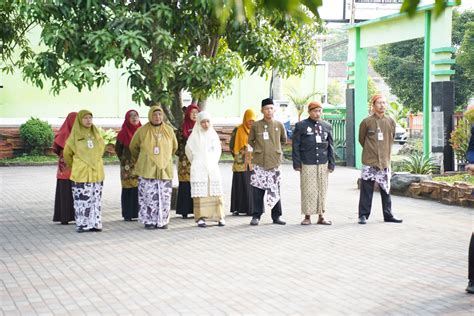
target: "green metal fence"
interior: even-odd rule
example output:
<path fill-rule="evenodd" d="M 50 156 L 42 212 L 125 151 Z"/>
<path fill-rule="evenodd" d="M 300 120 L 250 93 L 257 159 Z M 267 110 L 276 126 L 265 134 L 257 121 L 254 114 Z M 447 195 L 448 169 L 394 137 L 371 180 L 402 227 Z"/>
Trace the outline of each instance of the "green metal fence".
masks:
<path fill-rule="evenodd" d="M 337 161 L 345 161 L 346 159 L 346 121 L 345 116 L 339 115 L 328 115 L 323 118 L 327 121 L 332 125 L 335 151 Z"/>

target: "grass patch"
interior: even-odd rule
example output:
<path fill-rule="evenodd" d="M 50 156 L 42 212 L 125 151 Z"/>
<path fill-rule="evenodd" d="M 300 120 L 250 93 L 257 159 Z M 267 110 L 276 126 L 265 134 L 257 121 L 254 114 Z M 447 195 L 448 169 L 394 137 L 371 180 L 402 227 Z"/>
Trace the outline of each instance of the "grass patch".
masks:
<path fill-rule="evenodd" d="M 41 164 L 42 163 L 57 162 L 57 156 L 53 155 L 26 155 L 22 156 L 17 156 L 19 157 L 1 159 L 0 162 L 8 164 L 35 163 Z"/>
<path fill-rule="evenodd" d="M 469 183 L 470 185 L 474 185 L 474 176 L 472 176 L 466 173 L 467 174 L 460 174 L 451 176 L 447 176 L 435 177 L 431 180 L 441 182 L 446 182 L 450 184 L 452 184 L 457 181 L 460 181 Z"/>

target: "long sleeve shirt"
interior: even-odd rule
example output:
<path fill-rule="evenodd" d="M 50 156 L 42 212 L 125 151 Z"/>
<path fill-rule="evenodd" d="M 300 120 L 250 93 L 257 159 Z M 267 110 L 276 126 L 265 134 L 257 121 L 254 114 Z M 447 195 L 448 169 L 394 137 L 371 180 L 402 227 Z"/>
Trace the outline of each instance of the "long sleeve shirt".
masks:
<path fill-rule="evenodd" d="M 359 142 L 363 148 L 362 155 L 362 163 L 367 166 L 376 167 L 380 169 L 390 168 L 391 162 L 391 151 L 395 136 L 396 124 L 394 120 L 386 115 L 380 118 L 374 114 L 364 119 L 361 123 L 359 129 Z"/>
<path fill-rule="evenodd" d="M 328 164 L 328 168 L 332 170 L 335 168 L 335 162 L 332 131 L 332 127 L 329 123 L 322 120 L 315 121 L 309 118 L 297 123 L 296 123 L 292 139 L 292 152 L 293 168 L 301 168 L 301 164 L 309 165 L 324 164 Z"/>
<path fill-rule="evenodd" d="M 252 163 L 261 167 L 267 170 L 279 167 L 282 161 L 283 152 L 281 146 L 287 142 L 287 138 L 285 129 L 282 123 L 276 120 L 266 121 L 262 119 L 253 124 L 249 134 L 248 143 L 252 147 L 253 151 Z"/>

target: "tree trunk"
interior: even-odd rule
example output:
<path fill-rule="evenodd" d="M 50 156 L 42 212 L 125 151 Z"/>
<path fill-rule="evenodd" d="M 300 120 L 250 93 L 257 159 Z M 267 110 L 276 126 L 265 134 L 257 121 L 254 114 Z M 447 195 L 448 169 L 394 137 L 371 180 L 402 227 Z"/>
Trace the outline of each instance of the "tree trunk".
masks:
<path fill-rule="evenodd" d="M 182 109 L 183 105 L 181 95 L 181 90 L 180 88 L 176 88 L 173 92 L 173 99 L 171 107 L 171 111 L 173 114 L 174 118 L 174 122 L 171 122 L 174 127 L 179 128 L 181 125 L 183 120 L 184 114 Z"/>
<path fill-rule="evenodd" d="M 199 107 L 201 111 L 205 111 L 205 110 L 207 103 L 207 97 L 204 99 L 199 101 L 198 104 Z"/>

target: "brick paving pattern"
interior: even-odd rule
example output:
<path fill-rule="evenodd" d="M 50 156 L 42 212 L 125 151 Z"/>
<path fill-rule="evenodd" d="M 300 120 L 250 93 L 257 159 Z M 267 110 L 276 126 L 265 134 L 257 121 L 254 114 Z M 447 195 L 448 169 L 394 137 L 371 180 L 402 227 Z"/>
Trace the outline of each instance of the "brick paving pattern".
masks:
<path fill-rule="evenodd" d="M 34 167 L 12 167 L 0 169 L 0 311 L 2 315 L 99 315 L 241 315 L 344 315 L 426 315 L 431 314 L 470 315 L 474 313 L 474 296 L 464 293 L 467 282 L 467 254 L 472 225 L 473 209 L 445 205 L 430 201 L 393 196 L 394 213 L 405 220 L 403 224 L 383 223 L 379 193 L 374 194 L 373 213 L 366 226 L 357 225 L 358 192 L 355 186 L 359 171 L 339 166 L 330 176 L 327 211 L 327 218 L 333 221 L 333 226 L 300 226 L 299 176 L 288 164 L 282 167 L 282 204 L 287 226 L 272 225 L 268 211 L 257 228 L 249 226 L 250 217 L 227 216 L 227 227 L 197 228 L 192 219 L 184 220 L 172 214 L 169 230 L 146 230 L 137 222 L 125 222 L 121 219 L 119 166 L 107 166 L 102 205 L 104 229 L 101 233 L 76 233 L 73 225 L 64 226 L 52 222 L 56 174 L 54 166 Z M 221 168 L 228 212 L 231 180 L 231 164 L 222 164 Z"/>

